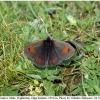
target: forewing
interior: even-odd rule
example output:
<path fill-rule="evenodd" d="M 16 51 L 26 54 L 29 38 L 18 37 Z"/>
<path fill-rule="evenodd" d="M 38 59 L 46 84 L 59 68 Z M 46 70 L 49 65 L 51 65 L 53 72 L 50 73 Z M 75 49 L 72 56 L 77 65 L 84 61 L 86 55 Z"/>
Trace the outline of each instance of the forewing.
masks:
<path fill-rule="evenodd" d="M 37 40 L 39 41 L 35 41 L 34 43 L 27 45 L 24 49 L 24 53 L 28 58 L 32 60 L 36 58 L 38 54 L 39 51 L 40 53 L 40 50 L 43 44 L 43 40 Z"/>
<path fill-rule="evenodd" d="M 54 50 L 55 48 L 56 53 L 61 60 L 66 60 L 73 56 L 74 54 L 75 49 L 68 43 L 61 41 L 57 40 L 53 40 L 54 46 Z"/>

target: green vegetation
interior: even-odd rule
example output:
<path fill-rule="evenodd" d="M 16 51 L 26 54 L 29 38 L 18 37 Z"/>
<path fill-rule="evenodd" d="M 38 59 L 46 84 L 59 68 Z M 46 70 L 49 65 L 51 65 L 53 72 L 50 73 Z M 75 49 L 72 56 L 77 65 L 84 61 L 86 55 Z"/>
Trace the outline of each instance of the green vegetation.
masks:
<path fill-rule="evenodd" d="M 16 1 L 12 2 L 0 2 L 0 96 L 38 96 L 42 95 L 51 96 L 61 96 L 65 95 L 70 96 L 74 96 L 78 95 L 83 96 L 89 95 L 90 96 L 100 96 L 100 2 L 88 2 L 90 1 L 84 2 L 59 2 L 61 1 L 52 2 L 48 1 L 44 2 L 35 2 L 29 1 L 31 2 L 24 1 L 26 2 L 19 2 Z M 37 67 L 23 54 L 23 50 L 26 45 L 33 42 L 34 40 L 41 39 L 45 39 L 49 35 L 55 39 L 57 39 L 65 41 L 70 40 L 74 41 L 80 51 L 80 55 L 75 54 L 73 57 L 57 66 L 50 68 L 46 68 L 42 69 Z"/>

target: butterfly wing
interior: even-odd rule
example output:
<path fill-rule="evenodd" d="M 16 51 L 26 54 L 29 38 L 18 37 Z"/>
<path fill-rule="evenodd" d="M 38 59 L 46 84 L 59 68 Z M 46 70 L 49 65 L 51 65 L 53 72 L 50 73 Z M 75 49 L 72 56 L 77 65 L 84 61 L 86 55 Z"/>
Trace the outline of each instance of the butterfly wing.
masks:
<path fill-rule="evenodd" d="M 34 65 L 40 66 L 38 67 L 45 66 L 45 54 L 43 52 L 43 40 L 39 40 L 35 42 L 31 44 L 30 44 L 24 48 L 24 54 L 36 64 Z"/>
<path fill-rule="evenodd" d="M 59 57 L 55 50 L 54 46 L 52 46 L 52 48 L 50 50 L 49 59 L 48 60 L 48 64 L 49 66 L 53 66 L 58 64 L 62 62 L 62 61 Z"/>
<path fill-rule="evenodd" d="M 39 54 L 37 56 L 33 61 L 35 64 L 36 65 L 39 67 L 45 67 L 46 63 L 46 59 L 45 54 L 46 53 L 45 50 L 44 46 L 41 46 L 39 53 L 38 51 L 37 51 Z"/>
<path fill-rule="evenodd" d="M 75 51 L 75 50 L 69 43 L 57 40 L 53 40 L 54 44 L 54 48 L 56 52 L 56 53 L 60 60 L 66 60 L 73 56 Z"/>

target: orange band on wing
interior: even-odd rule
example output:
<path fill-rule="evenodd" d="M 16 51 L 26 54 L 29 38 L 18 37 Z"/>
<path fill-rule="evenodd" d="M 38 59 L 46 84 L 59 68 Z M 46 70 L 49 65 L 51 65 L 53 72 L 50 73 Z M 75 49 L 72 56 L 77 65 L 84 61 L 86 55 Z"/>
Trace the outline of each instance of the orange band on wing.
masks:
<path fill-rule="evenodd" d="M 44 64 L 44 60 L 40 58 L 37 57 L 36 60 L 36 62 Z"/>
<path fill-rule="evenodd" d="M 64 46 L 63 50 L 62 50 L 61 54 L 65 54 L 69 52 L 70 50 L 68 46 Z"/>
<path fill-rule="evenodd" d="M 52 64 L 56 62 L 57 62 L 57 58 L 54 58 L 50 60 L 50 64 Z"/>
<path fill-rule="evenodd" d="M 28 51 L 32 53 L 36 53 L 36 52 L 33 46 L 31 44 L 28 48 Z"/>

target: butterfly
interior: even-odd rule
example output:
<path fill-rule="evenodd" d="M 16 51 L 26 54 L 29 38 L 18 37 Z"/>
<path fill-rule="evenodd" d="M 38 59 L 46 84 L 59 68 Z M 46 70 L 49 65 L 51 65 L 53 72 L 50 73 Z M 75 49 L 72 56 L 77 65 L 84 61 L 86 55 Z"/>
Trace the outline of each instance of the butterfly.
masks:
<path fill-rule="evenodd" d="M 24 48 L 24 53 L 31 61 L 32 59 L 32 63 L 33 61 L 35 65 L 39 67 L 52 66 L 58 65 L 59 64 L 64 60 L 66 60 L 70 58 L 74 55 L 75 50 L 74 48 L 70 43 L 54 39 L 52 39 L 49 37 L 48 37 L 44 40 L 39 40 L 35 41 L 32 43 L 28 45 Z"/>

